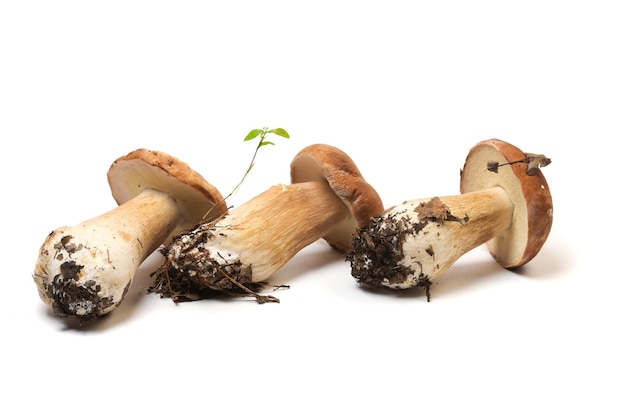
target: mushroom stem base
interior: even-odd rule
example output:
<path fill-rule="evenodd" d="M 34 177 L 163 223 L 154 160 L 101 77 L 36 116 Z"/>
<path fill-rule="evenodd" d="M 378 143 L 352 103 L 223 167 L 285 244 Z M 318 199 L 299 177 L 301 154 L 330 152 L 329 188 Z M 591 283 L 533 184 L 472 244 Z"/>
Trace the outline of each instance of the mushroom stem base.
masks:
<path fill-rule="evenodd" d="M 167 194 L 146 189 L 140 195 L 108 212 L 74 226 L 58 228 L 48 235 L 41 247 L 33 276 L 42 300 L 48 304 L 54 314 L 61 317 L 75 316 L 84 321 L 91 320 L 110 312 L 120 304 L 127 293 L 138 267 L 165 239 L 180 221 L 180 210 L 176 202 Z"/>

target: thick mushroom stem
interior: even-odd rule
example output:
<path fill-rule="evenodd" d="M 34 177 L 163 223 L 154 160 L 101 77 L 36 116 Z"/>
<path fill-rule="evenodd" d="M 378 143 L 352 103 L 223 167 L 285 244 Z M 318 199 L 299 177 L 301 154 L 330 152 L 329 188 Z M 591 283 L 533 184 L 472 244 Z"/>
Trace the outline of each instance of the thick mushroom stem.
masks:
<path fill-rule="evenodd" d="M 357 232 L 353 240 L 353 247 L 347 256 L 351 263 L 352 274 L 360 284 L 376 287 L 381 286 L 397 289 L 404 289 L 420 285 L 428 289 L 433 280 L 441 275 L 460 257 L 472 249 L 495 238 L 512 225 L 514 206 L 506 191 L 501 186 L 487 189 L 454 196 L 411 200 L 391 208 Z"/>
<path fill-rule="evenodd" d="M 80 319 L 89 320 L 112 311 L 124 298 L 139 266 L 168 236 L 181 221 L 181 211 L 175 200 L 165 193 L 145 188 L 139 195 L 110 211 L 72 227 L 61 227 L 49 234 L 41 247 L 35 269 L 34 276 L 40 296 L 57 316 L 76 316 Z"/>
<path fill-rule="evenodd" d="M 154 273 L 155 279 L 150 291 L 171 298 L 175 301 L 200 299 L 218 293 L 238 293 L 243 289 L 245 294 L 254 295 L 254 284 L 265 281 L 306 246 L 321 238 L 339 222 L 350 216 L 350 212 L 340 198 L 336 196 L 327 183 L 316 181 L 274 186 L 214 221 L 202 223 L 196 228 L 175 238 L 172 243 L 163 248 L 162 252 L 166 258 L 164 265 Z"/>

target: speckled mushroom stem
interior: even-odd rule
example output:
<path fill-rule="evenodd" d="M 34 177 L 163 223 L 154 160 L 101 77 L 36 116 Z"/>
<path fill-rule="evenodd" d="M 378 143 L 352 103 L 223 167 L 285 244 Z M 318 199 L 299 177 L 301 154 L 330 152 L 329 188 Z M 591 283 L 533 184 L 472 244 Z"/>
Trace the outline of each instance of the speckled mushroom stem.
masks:
<path fill-rule="evenodd" d="M 511 225 L 514 206 L 506 191 L 499 187 L 487 189 L 459 195 L 407 201 L 390 209 L 357 232 L 353 241 L 353 248 L 348 255 L 352 268 L 352 274 L 358 282 L 370 286 L 382 286 L 397 289 L 403 289 L 416 286 L 429 287 L 432 281 L 438 277 L 452 265 L 457 259 L 470 250 L 494 238 Z"/>
<path fill-rule="evenodd" d="M 41 247 L 34 274 L 40 297 L 50 306 L 55 314 L 61 316 L 76 316 L 85 320 L 104 315 L 114 309 L 122 300 L 129 288 L 139 266 L 167 237 L 179 223 L 181 216 L 178 204 L 167 193 L 146 189 L 140 195 L 104 214 L 71 227 L 61 227 L 49 234 Z"/>
<path fill-rule="evenodd" d="M 330 189 L 328 183 L 316 181 L 274 186 L 233 210 L 216 221 L 203 223 L 196 228 L 175 238 L 172 243 L 164 247 L 162 252 L 166 258 L 164 265 L 154 273 L 155 279 L 150 291 L 171 298 L 175 301 L 200 299 L 216 293 L 236 293 L 243 289 L 255 288 L 253 284 L 265 281 L 304 247 L 319 239 L 339 222 L 351 215 L 346 206 Z"/>

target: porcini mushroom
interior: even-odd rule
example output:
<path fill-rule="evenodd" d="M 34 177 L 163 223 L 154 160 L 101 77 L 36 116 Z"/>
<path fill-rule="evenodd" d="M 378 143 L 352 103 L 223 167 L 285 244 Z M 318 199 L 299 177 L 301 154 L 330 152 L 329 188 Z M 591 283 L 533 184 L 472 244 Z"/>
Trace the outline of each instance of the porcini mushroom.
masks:
<path fill-rule="evenodd" d="M 466 252 L 485 243 L 491 254 L 502 267 L 509 269 L 520 267 L 534 258 L 543 246 L 551 229 L 553 214 L 552 197 L 545 178 L 539 168 L 549 164 L 550 160 L 542 155 L 524 153 L 513 145 L 498 139 L 480 141 L 471 148 L 461 173 L 460 195 L 410 200 L 390 208 L 356 233 L 347 257 L 351 264 L 351 274 L 364 286 L 404 289 L 419 286 L 424 287 L 430 300 L 430 285 Z"/>
<path fill-rule="evenodd" d="M 163 152 L 138 149 L 114 161 L 107 175 L 112 194 L 119 206 L 106 213 L 73 226 L 58 228 L 48 235 L 40 249 L 34 273 L 34 277 L 41 299 L 48 304 L 54 314 L 62 317 L 73 316 L 84 322 L 111 312 L 122 302 L 141 263 L 162 244 L 173 236 L 196 225 L 205 214 L 209 213 L 214 218 L 227 212 L 225 201 L 219 191 L 185 163 Z"/>
<path fill-rule="evenodd" d="M 290 166 L 291 184 L 273 186 L 215 221 L 203 222 L 196 228 L 175 238 L 172 243 L 161 249 L 167 261 L 154 273 L 156 277 L 150 291 L 177 301 L 187 301 L 210 297 L 219 293 L 251 295 L 259 302 L 278 301 L 275 297 L 259 295 L 256 290 L 298 252 L 320 238 L 324 238 L 330 246 L 343 253 L 349 249 L 353 232 L 383 211 L 382 201 L 373 187 L 367 183 L 350 157 L 338 148 L 324 144 L 314 144 L 303 149 L 293 159 Z"/>

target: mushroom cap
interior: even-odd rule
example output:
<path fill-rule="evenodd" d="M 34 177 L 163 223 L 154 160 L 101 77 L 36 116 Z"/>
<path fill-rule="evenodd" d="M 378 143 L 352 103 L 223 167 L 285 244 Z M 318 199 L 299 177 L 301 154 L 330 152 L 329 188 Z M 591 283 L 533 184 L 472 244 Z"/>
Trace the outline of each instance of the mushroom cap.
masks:
<path fill-rule="evenodd" d="M 331 246 L 340 251 L 345 253 L 350 249 L 352 236 L 358 228 L 365 226 L 371 218 L 381 215 L 384 210 L 382 200 L 377 192 L 363 177 L 353 160 L 341 150 L 333 146 L 325 144 L 313 144 L 302 149 L 293 159 L 290 166 L 291 184 L 312 181 L 327 182 L 332 190 L 348 208 L 351 216 L 340 222 L 323 237 Z"/>
<path fill-rule="evenodd" d="M 107 175 L 112 194 L 118 205 L 125 203 L 138 195 L 145 189 L 151 189 L 166 193 L 176 200 L 181 210 L 182 218 L 175 230 L 171 232 L 167 240 L 176 235 L 197 225 L 206 214 L 210 220 L 228 212 L 225 200 L 219 190 L 209 183 L 198 173 L 190 168 L 188 164 L 164 152 L 140 148 L 119 158 L 112 163 Z"/>
<path fill-rule="evenodd" d="M 460 192 L 465 193 L 495 187 L 501 187 L 506 191 L 514 206 L 510 227 L 497 235 L 486 244 L 492 255 L 501 266 L 511 269 L 524 265 L 536 256 L 544 244 L 550 232 L 553 219 L 553 204 L 551 194 L 545 178 L 539 169 L 528 171 L 528 156 L 514 145 L 498 139 L 490 139 L 478 143 L 470 149 L 461 173 Z"/>

